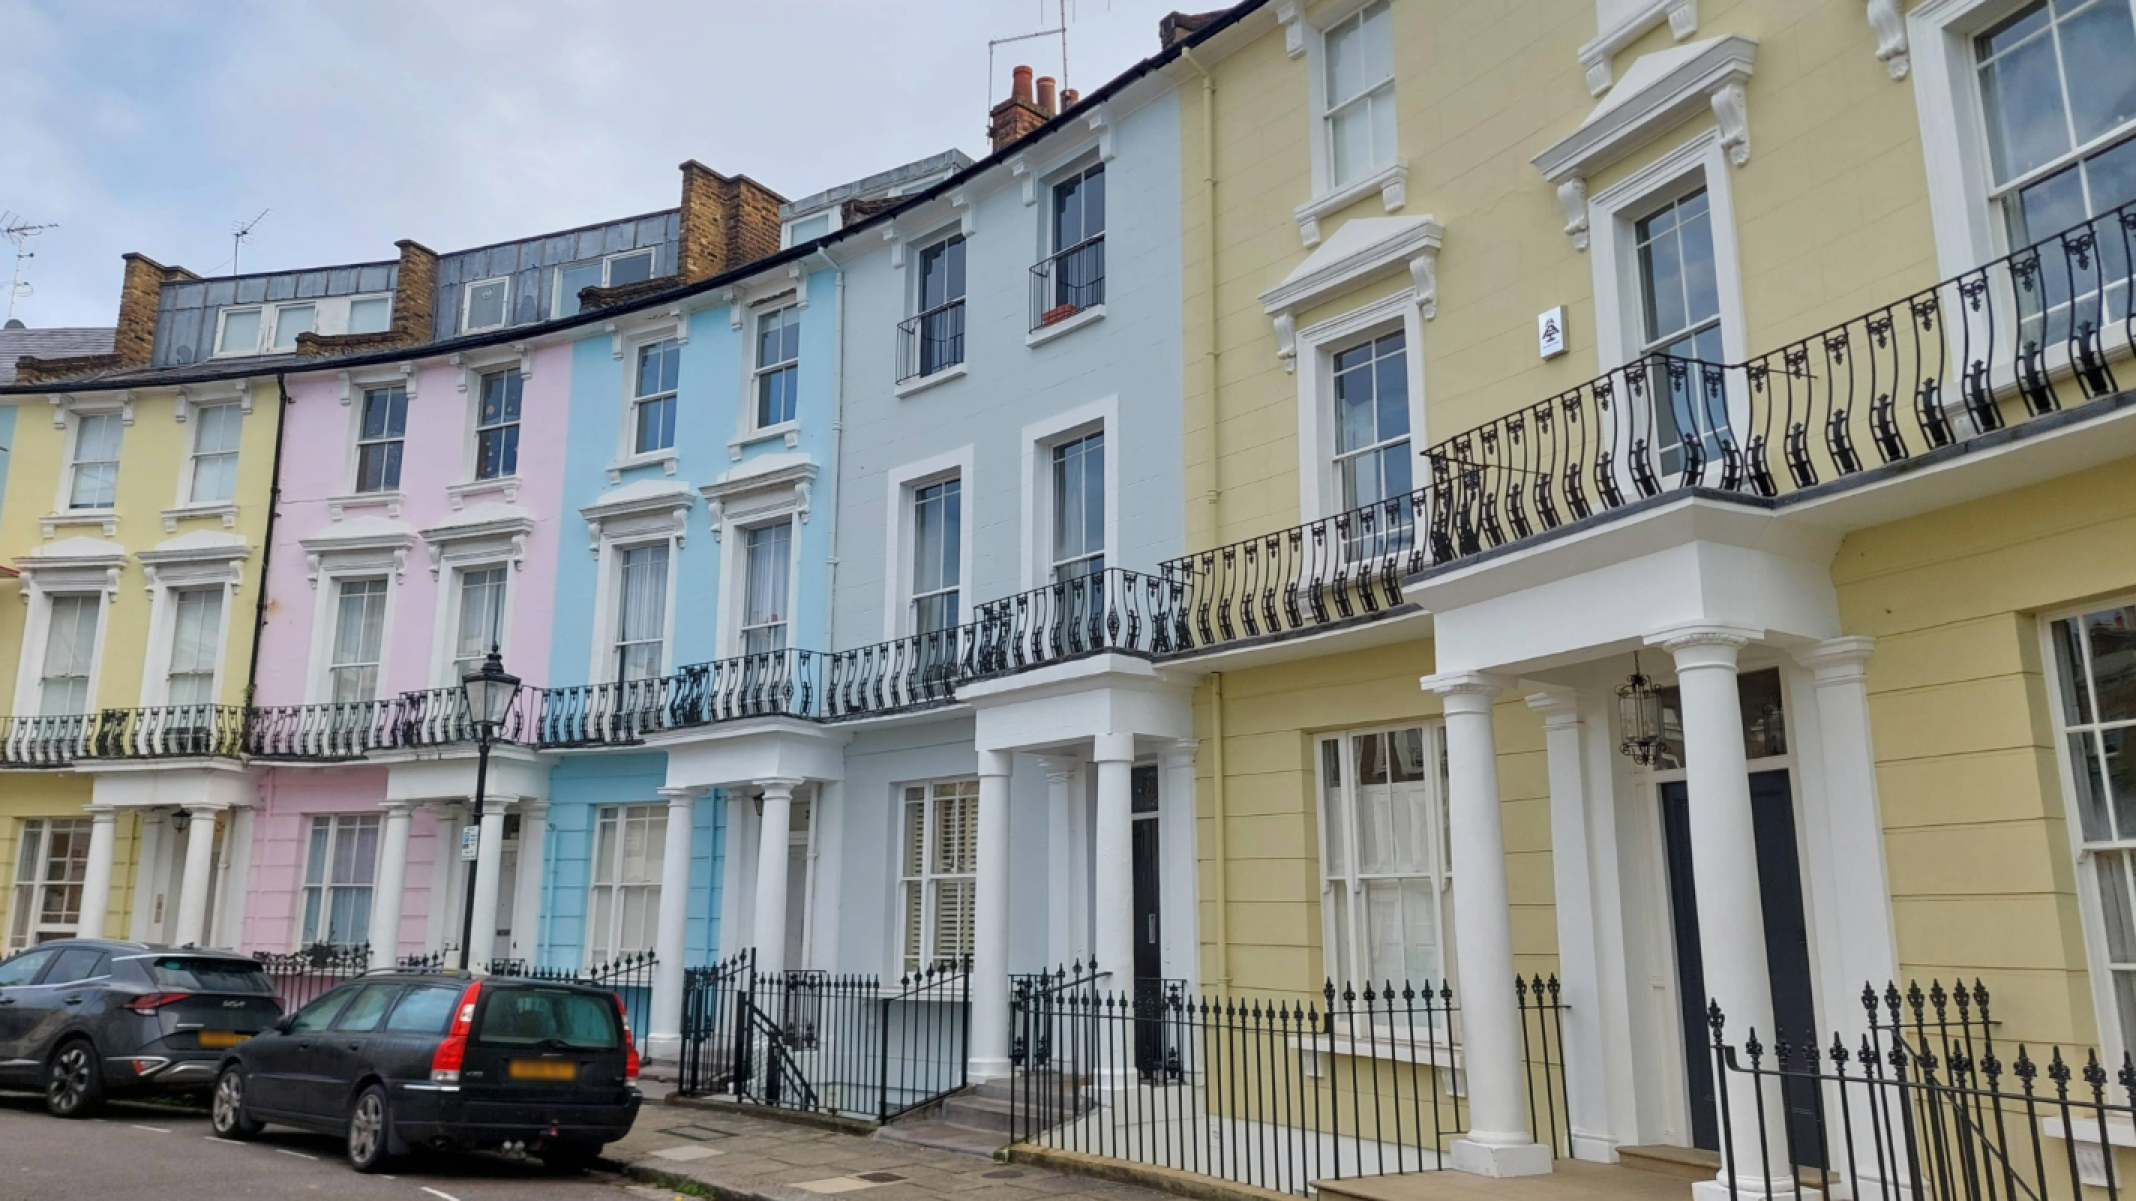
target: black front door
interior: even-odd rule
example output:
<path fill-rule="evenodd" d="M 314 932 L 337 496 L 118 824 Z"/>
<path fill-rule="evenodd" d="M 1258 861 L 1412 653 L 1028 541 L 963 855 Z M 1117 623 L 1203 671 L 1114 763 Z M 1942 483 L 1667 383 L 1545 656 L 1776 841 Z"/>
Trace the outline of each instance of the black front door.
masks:
<path fill-rule="evenodd" d="M 1794 1046 L 1817 1046 L 1807 931 L 1789 777 L 1785 769 L 1753 773 L 1749 778 L 1767 958 L 1778 1036 Z M 1660 786 L 1661 811 L 1678 969 L 1678 1000 L 1684 1043 L 1693 1145 L 1718 1151 L 1720 1135 L 1714 1090 L 1712 1038 L 1707 1019 L 1708 996 L 1704 984 L 1686 783 L 1672 782 Z M 1794 1161 L 1800 1166 L 1821 1167 L 1818 1091 L 1810 1081 L 1789 1081 L 1786 1101 Z M 1773 1031 L 1757 1032 L 1769 1048 L 1776 1040 Z M 1748 1031 L 1730 1027 L 1731 1043 L 1741 1039 Z"/>
<path fill-rule="evenodd" d="M 1136 1068 L 1148 1074 L 1163 1062 L 1163 971 L 1161 951 L 1158 802 L 1158 774 L 1155 766 L 1137 766 L 1132 774 L 1132 876 L 1134 928 L 1134 986 L 1138 1013 L 1136 1051 Z"/>

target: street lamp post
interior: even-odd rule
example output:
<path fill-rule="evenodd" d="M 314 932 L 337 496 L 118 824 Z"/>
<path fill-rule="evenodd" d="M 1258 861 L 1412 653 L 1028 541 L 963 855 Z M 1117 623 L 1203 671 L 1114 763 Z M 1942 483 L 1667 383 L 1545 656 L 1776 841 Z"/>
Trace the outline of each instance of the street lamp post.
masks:
<path fill-rule="evenodd" d="M 520 679 L 504 671 L 498 649 L 493 645 L 480 669 L 465 674 L 460 682 L 465 711 L 473 725 L 478 751 L 478 763 L 473 804 L 473 821 L 479 838 L 485 801 L 487 769 L 492 748 L 517 699 Z M 459 951 L 459 968 L 464 971 L 469 968 L 473 925 L 476 917 L 475 891 L 480 868 L 480 846 L 478 841 L 476 857 L 469 862 L 463 922 Z"/>

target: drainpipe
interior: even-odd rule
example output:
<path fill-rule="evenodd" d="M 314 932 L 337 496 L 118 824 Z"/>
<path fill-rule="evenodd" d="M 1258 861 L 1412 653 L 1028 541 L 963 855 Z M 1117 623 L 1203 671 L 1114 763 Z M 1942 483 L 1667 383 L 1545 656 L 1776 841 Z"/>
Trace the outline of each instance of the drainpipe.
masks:
<path fill-rule="evenodd" d="M 1202 502 L 1208 526 L 1207 547 L 1219 543 L 1219 499 L 1221 490 L 1217 438 L 1218 339 L 1217 335 L 1216 206 L 1217 177 L 1214 168 L 1214 108 L 1216 89 L 1213 76 L 1194 56 L 1191 47 L 1182 47 L 1182 58 L 1200 75 L 1202 96 L 1200 134 L 1203 167 L 1201 212 L 1203 261 L 1206 280 L 1203 308 L 1205 342 L 1198 372 L 1201 415 L 1200 451 L 1207 464 L 1207 486 Z"/>
<path fill-rule="evenodd" d="M 837 474 L 842 463 L 844 346 L 843 329 L 845 318 L 845 279 L 842 270 L 820 245 L 814 254 L 835 277 L 836 308 L 834 322 L 835 344 L 838 350 L 833 359 L 833 417 L 831 427 L 832 437 L 829 468 L 833 479 L 828 531 L 830 550 L 827 562 L 826 594 L 827 602 L 824 652 L 828 654 L 836 651 L 835 627 L 837 607 L 837 578 L 839 563 L 838 536 L 842 496 L 839 489 Z"/>
<path fill-rule="evenodd" d="M 1209 675 L 1211 692 L 1212 768 L 1212 817 L 1216 870 L 1213 874 L 1216 916 L 1216 954 L 1219 991 L 1227 995 L 1231 985 L 1227 874 L 1228 867 L 1225 744 L 1223 709 L 1222 672 Z"/>
<path fill-rule="evenodd" d="M 286 390 L 286 374 L 277 371 L 275 378 L 279 400 L 277 410 L 277 429 L 271 469 L 270 498 L 263 538 L 262 555 L 256 593 L 254 634 L 250 650 L 244 697 L 248 723 L 256 691 L 256 677 L 268 597 L 268 578 L 280 498 L 280 486 L 286 431 L 291 400 Z"/>

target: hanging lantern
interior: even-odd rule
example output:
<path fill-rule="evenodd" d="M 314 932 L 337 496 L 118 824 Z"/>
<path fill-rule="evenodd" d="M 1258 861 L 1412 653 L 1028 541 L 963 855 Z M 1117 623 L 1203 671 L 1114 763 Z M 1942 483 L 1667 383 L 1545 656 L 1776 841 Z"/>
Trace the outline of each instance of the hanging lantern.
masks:
<path fill-rule="evenodd" d="M 1640 670 L 1635 651 L 1634 672 L 1617 690 L 1621 738 L 1619 751 L 1641 766 L 1653 766 L 1662 742 L 1661 700 L 1651 678 Z"/>

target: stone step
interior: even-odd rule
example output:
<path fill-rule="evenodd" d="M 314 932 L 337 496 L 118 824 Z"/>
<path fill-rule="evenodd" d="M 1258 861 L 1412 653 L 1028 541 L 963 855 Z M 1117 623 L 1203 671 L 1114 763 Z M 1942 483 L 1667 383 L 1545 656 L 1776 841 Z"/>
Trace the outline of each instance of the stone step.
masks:
<path fill-rule="evenodd" d="M 917 1120 L 892 1123 L 877 1130 L 873 1137 L 881 1140 L 967 1155 L 990 1158 L 1009 1143 L 1007 1133 L 974 1129 L 942 1121 Z"/>
<path fill-rule="evenodd" d="M 1619 1163 L 1627 1168 L 1696 1181 L 1715 1179 L 1721 1162 L 1718 1153 L 1701 1149 L 1662 1145 L 1622 1146 L 1617 1148 Z"/>
<path fill-rule="evenodd" d="M 988 1080 L 968 1089 L 965 1095 L 976 1095 L 995 1099 L 1037 1102 L 1050 1096 L 1064 1096 L 1074 1094 L 1086 1084 L 1086 1079 L 1079 1076 L 1058 1076 L 1048 1073 L 1044 1074 Z"/>
<path fill-rule="evenodd" d="M 991 1097 L 964 1092 L 945 1099 L 940 1107 L 939 1121 L 977 1131 L 998 1132 L 1005 1137 L 1011 1131 L 1012 1103 L 1005 1098 Z"/>

